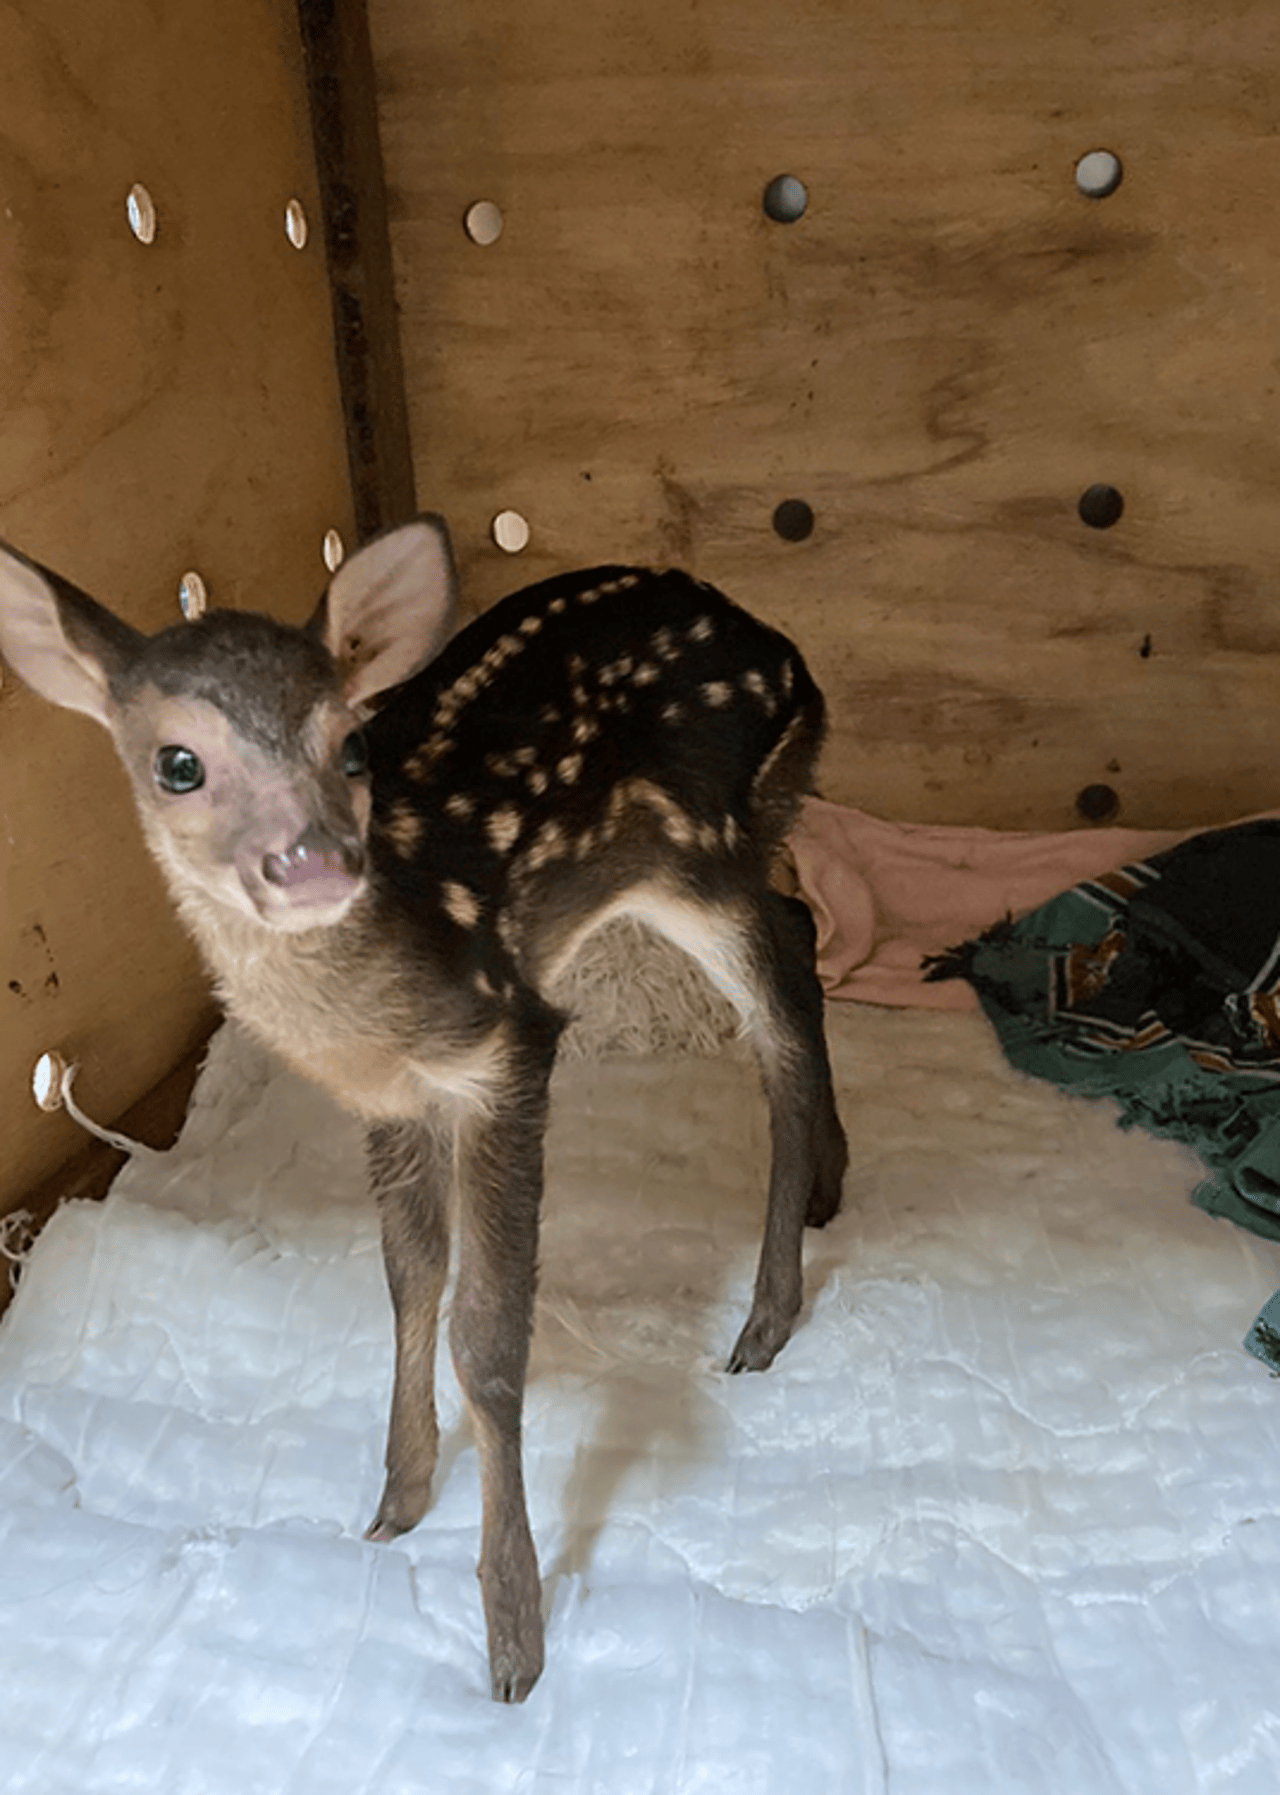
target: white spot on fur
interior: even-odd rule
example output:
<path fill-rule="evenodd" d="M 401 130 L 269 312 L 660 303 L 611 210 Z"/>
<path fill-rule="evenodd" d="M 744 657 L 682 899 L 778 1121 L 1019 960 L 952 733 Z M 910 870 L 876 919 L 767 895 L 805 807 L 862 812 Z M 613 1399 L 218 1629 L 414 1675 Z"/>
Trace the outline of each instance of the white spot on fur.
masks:
<path fill-rule="evenodd" d="M 480 905 L 475 893 L 465 886 L 455 881 L 444 881 L 441 890 L 442 903 L 446 912 L 456 924 L 465 928 L 473 928 L 479 919 Z"/>
<path fill-rule="evenodd" d="M 677 846 L 692 847 L 696 838 L 694 825 L 686 813 L 664 789 L 646 779 L 633 778 L 619 782 L 611 795 L 603 831 L 606 839 L 613 840 L 621 829 L 628 812 L 645 808 L 659 817 L 665 835 Z"/>
<path fill-rule="evenodd" d="M 688 631 L 688 639 L 693 642 L 703 643 L 711 640 L 714 634 L 714 628 L 711 618 L 705 614 L 697 618 Z"/>
<path fill-rule="evenodd" d="M 466 793 L 453 793 L 445 801 L 444 808 L 447 814 L 458 821 L 466 821 L 472 816 L 475 806 L 474 799 Z"/>
<path fill-rule="evenodd" d="M 580 752 L 564 756 L 557 764 L 556 771 L 558 779 L 565 784 L 575 784 L 581 773 L 584 759 Z"/>
<path fill-rule="evenodd" d="M 486 833 L 491 844 L 498 852 L 504 853 L 510 850 L 519 834 L 522 821 L 521 813 L 512 805 L 504 805 L 490 814 L 485 825 Z"/>
<path fill-rule="evenodd" d="M 683 706 L 677 702 L 670 702 L 663 708 L 662 717 L 665 722 L 673 725 L 682 722 L 684 713 Z"/>
<path fill-rule="evenodd" d="M 739 683 L 742 689 L 760 701 L 767 714 L 772 715 L 776 709 L 776 698 L 760 671 L 751 670 L 741 675 Z"/>
<path fill-rule="evenodd" d="M 549 778 L 546 772 L 538 767 L 528 773 L 526 781 L 529 790 L 535 795 L 540 796 L 547 790 L 549 783 Z"/>
<path fill-rule="evenodd" d="M 451 727 L 461 710 L 489 685 L 504 665 L 525 648 L 525 640 L 518 634 L 508 633 L 497 640 L 473 666 L 463 671 L 449 688 L 438 698 L 433 714 L 433 724 L 439 733 Z"/>
<path fill-rule="evenodd" d="M 485 763 L 488 770 L 501 777 L 515 777 L 522 769 L 532 766 L 538 758 L 537 750 L 531 747 L 522 747 L 507 753 L 487 755 Z"/>
<path fill-rule="evenodd" d="M 528 870 L 537 871 L 564 852 L 567 844 L 565 834 L 560 824 L 554 821 L 548 821 L 539 832 L 523 863 Z"/>
<path fill-rule="evenodd" d="M 437 762 L 453 748 L 452 740 L 446 736 L 436 735 L 406 759 L 402 770 L 411 778 L 420 782 L 429 778 Z"/>
<path fill-rule="evenodd" d="M 644 662 L 637 667 L 633 675 L 633 683 L 638 686 L 647 686 L 652 684 L 660 678 L 660 670 L 653 662 Z"/>
<path fill-rule="evenodd" d="M 398 856 L 406 860 L 413 858 L 421 844 L 423 833 L 423 822 L 420 816 L 408 805 L 402 801 L 395 805 L 383 826 L 383 833 L 391 842 Z"/>
<path fill-rule="evenodd" d="M 543 619 L 536 615 L 531 615 L 523 619 L 519 626 L 520 632 L 527 637 L 538 633 L 543 626 Z"/>
<path fill-rule="evenodd" d="M 575 743 L 581 746 L 589 742 L 601 733 L 601 726 L 595 719 L 589 716 L 582 715 L 576 719 L 572 727 L 572 737 Z"/>
<path fill-rule="evenodd" d="M 710 706 L 719 708 L 728 704 L 732 696 L 732 689 L 728 683 L 723 681 L 713 681 L 702 685 L 701 692 L 705 702 Z"/>

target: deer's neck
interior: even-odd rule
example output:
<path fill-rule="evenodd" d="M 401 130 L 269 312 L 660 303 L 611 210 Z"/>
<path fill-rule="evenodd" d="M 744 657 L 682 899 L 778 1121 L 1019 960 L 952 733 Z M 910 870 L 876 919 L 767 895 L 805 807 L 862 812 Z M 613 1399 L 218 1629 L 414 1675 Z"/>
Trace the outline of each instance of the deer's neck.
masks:
<path fill-rule="evenodd" d="M 419 1118 L 430 1108 L 483 1105 L 502 1067 L 505 1032 L 498 1017 L 479 1015 L 442 982 L 436 1003 L 420 978 L 411 987 L 405 976 L 406 960 L 389 937 L 385 917 L 375 926 L 367 893 L 338 924 L 294 934 L 276 931 L 237 911 L 179 887 L 174 891 L 178 906 L 207 963 L 229 1014 L 298 1073 L 327 1090 L 339 1104 L 369 1121 Z"/>

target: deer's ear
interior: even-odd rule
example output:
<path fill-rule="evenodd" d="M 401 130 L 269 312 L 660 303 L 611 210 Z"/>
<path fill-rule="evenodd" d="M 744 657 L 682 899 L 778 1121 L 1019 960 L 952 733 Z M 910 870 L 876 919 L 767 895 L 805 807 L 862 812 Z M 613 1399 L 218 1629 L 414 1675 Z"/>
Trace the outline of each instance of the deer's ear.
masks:
<path fill-rule="evenodd" d="M 0 545 L 0 654 L 28 686 L 57 705 L 83 712 L 109 727 L 110 688 L 146 639 L 75 587 L 4 545 Z"/>
<path fill-rule="evenodd" d="M 340 566 L 308 627 L 323 640 L 340 668 L 346 700 L 355 707 L 405 680 L 435 657 L 451 632 L 457 607 L 457 581 L 448 529 L 440 517 L 427 514 L 370 540 Z"/>

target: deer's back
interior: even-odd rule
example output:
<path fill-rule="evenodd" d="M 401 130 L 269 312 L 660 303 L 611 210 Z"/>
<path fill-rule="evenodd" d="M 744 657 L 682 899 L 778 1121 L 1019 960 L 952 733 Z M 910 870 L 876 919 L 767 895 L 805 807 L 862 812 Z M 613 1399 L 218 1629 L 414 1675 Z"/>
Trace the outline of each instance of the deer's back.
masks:
<path fill-rule="evenodd" d="M 648 837 L 674 850 L 769 853 L 789 821 L 821 734 L 821 698 L 793 643 L 710 587 L 686 575 L 608 566 L 549 580 L 511 596 L 464 629 L 430 666 L 392 695 L 369 729 L 374 783 L 373 837 L 387 876 L 411 897 L 428 874 L 463 883 L 479 903 L 501 898 L 551 865 L 583 867 L 617 854 L 624 836 Z M 781 795 L 769 787 L 770 766 L 799 734 L 801 718 L 808 750 Z M 468 913 L 471 901 L 459 896 L 454 907 Z"/>

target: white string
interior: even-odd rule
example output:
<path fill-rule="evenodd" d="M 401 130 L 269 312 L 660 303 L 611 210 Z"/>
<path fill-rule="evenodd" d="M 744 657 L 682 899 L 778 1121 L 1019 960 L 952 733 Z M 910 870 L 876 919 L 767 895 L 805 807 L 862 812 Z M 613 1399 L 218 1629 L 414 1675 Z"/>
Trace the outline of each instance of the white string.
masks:
<path fill-rule="evenodd" d="M 143 1159 L 157 1159 L 163 1156 L 154 1150 L 131 1138 L 102 1126 L 86 1115 L 75 1102 L 72 1095 L 72 1084 L 79 1067 L 73 1064 L 66 1067 L 61 1077 L 60 1092 L 63 1104 L 71 1118 L 93 1136 L 112 1147 Z"/>
<path fill-rule="evenodd" d="M 8 1281 L 11 1292 L 16 1288 L 21 1269 L 32 1250 L 36 1230 L 34 1213 L 25 1207 L 0 1218 L 0 1257 L 8 1262 Z"/>

